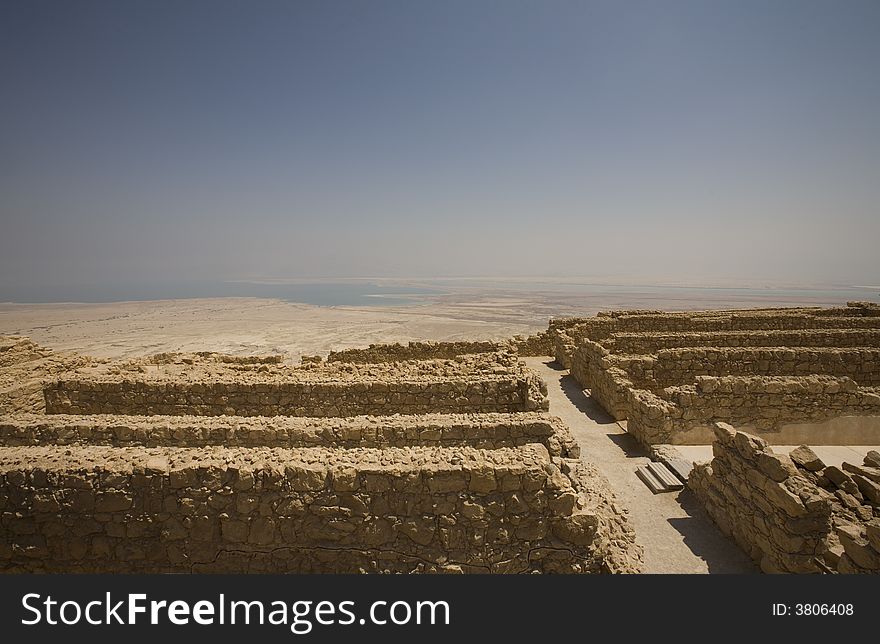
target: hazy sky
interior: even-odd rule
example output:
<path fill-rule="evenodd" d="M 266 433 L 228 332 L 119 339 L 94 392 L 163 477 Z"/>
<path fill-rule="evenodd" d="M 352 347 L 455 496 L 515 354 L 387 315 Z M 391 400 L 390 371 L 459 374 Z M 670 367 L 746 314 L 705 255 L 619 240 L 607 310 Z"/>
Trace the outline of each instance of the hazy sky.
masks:
<path fill-rule="evenodd" d="M 41 2 L 4 0 L 0 9 L 0 288 L 272 277 L 490 275 L 630 275 L 880 284 L 880 2 L 831 0 L 550 2 L 480 1 Z"/>

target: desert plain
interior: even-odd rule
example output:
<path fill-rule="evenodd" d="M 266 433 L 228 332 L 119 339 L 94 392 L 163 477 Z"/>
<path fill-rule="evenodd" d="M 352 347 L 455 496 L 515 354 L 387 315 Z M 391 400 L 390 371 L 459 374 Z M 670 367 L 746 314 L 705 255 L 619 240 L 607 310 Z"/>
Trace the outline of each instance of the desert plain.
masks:
<path fill-rule="evenodd" d="M 383 343 L 416 341 L 497 340 L 544 330 L 551 317 L 591 316 L 602 310 L 629 308 L 688 310 L 774 306 L 825 306 L 875 295 L 871 289 L 798 288 L 750 289 L 735 285 L 718 288 L 641 286 L 626 284 L 583 284 L 562 280 L 530 280 L 513 282 L 498 280 L 456 280 L 444 283 L 434 294 L 413 296 L 410 304 L 383 305 L 380 298 L 363 300 L 371 305 L 321 306 L 267 297 L 221 297 L 87 303 L 0 303 L 0 334 L 24 335 L 51 349 L 74 351 L 98 357 L 133 357 L 168 351 L 213 351 L 231 354 L 282 353 L 291 358 Z M 435 281 L 394 281 L 415 291 L 438 286 Z"/>

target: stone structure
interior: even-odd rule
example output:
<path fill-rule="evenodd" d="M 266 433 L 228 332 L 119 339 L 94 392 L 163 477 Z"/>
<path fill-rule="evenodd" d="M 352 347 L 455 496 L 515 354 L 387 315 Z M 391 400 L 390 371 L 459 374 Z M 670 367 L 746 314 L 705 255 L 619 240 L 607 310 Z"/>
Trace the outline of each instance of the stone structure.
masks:
<path fill-rule="evenodd" d="M 546 386 L 508 351 L 455 355 L 442 359 L 347 363 L 309 360 L 296 367 L 272 356 L 238 359 L 217 354 L 169 354 L 120 362 L 54 354 L 18 337 L 0 343 L 0 375 L 10 382 L 30 371 L 42 382 L 44 405 L 36 405 L 30 389 L 0 401 L 0 568 L 9 572 L 565 572 L 638 572 L 642 556 L 626 517 L 597 470 L 579 460 L 579 450 L 565 424 L 546 413 Z"/>
<path fill-rule="evenodd" d="M 588 473 L 578 462 L 555 465 L 543 445 L 533 444 L 489 451 L 468 448 L 300 449 L 174 448 L 67 447 L 63 462 L 54 447 L 11 447 L 0 451 L 0 494 L 5 499 L 2 526 L 7 537 L 0 549 L 0 556 L 13 570 L 95 572 L 111 569 L 142 572 L 208 571 L 289 572 L 481 572 L 591 572 L 628 570 L 627 552 L 616 553 L 616 543 L 602 539 L 603 522 L 615 520 L 609 500 L 589 496 Z"/>
<path fill-rule="evenodd" d="M 458 356 L 450 360 L 412 361 L 389 363 L 348 365 L 336 362 L 319 365 L 290 366 L 234 368 L 224 363 L 195 366 L 174 364 L 154 373 L 108 367 L 93 368 L 87 372 L 64 375 L 44 387 L 47 413 L 88 414 L 287 416 L 329 417 L 340 416 L 442 413 L 511 412 L 547 409 L 546 386 L 510 354 L 487 354 L 479 359 L 474 356 Z"/>
<path fill-rule="evenodd" d="M 557 360 L 567 364 L 576 380 L 617 420 L 627 420 L 627 430 L 643 443 L 709 443 L 714 421 L 730 421 L 775 443 L 808 442 L 815 444 L 877 444 L 880 433 L 880 306 L 853 302 L 846 307 L 805 309 L 769 309 L 667 313 L 652 312 L 611 312 L 554 330 Z"/>
<path fill-rule="evenodd" d="M 627 310 L 601 313 L 593 318 L 571 318 L 549 330 L 553 338 L 556 359 L 566 368 L 570 367 L 573 352 L 584 339 L 601 340 L 612 338 L 615 334 L 636 333 L 669 333 L 767 331 L 777 330 L 866 329 L 880 330 L 880 307 L 865 303 L 850 303 L 852 306 L 823 309 L 759 309 L 685 312 L 635 311 Z"/>
<path fill-rule="evenodd" d="M 880 567 L 880 468 L 880 454 L 870 452 L 863 467 L 844 463 L 842 468 L 828 467 L 805 445 L 789 455 L 775 454 L 765 441 L 720 422 L 715 428 L 714 457 L 711 463 L 695 465 L 687 483 L 723 533 L 731 537 L 767 572 L 810 573 L 879 573 Z"/>
<path fill-rule="evenodd" d="M 539 333 L 527 336 L 514 336 L 511 342 L 514 351 L 521 356 L 553 356 L 553 336 L 554 328 L 556 328 L 555 321 L 551 320 L 550 325 L 548 329 Z"/>
<path fill-rule="evenodd" d="M 465 446 L 483 449 L 493 449 L 541 443 L 552 457 L 579 458 L 579 448 L 562 420 L 542 412 L 527 413 L 441 414 L 315 418 L 279 416 L 238 417 L 99 415 L 56 415 L 22 414 L 0 417 L 0 446 L 79 445 L 97 445 L 123 447 L 276 447 L 281 448 L 322 447 L 348 448 L 361 447 L 452 447 Z"/>
<path fill-rule="evenodd" d="M 880 327 L 873 328 L 774 330 L 731 331 L 719 332 L 708 331 L 676 332 L 615 333 L 602 341 L 603 346 L 617 354 L 652 354 L 668 349 L 702 347 L 831 347 L 835 348 L 852 347 L 880 348 Z M 842 319 L 854 324 L 878 324 L 874 318 L 834 318 L 838 322 Z"/>
<path fill-rule="evenodd" d="M 350 349 L 339 351 L 330 351 L 327 362 L 366 363 L 398 362 L 408 360 L 447 359 L 469 354 L 494 353 L 511 350 L 511 344 L 507 342 L 481 341 L 452 341 L 448 342 L 411 342 L 405 345 L 400 343 L 386 344 L 371 344 L 367 349 Z"/>
<path fill-rule="evenodd" d="M 48 413 L 176 415 L 304 416 L 317 417 L 371 415 L 532 411 L 547 408 L 546 393 L 541 391 L 541 383 L 535 376 L 525 375 L 521 378 L 510 376 L 488 376 L 477 378 L 431 379 L 392 381 L 346 381 L 302 382 L 240 381 L 181 383 L 170 381 L 87 380 L 69 379 L 59 380 L 44 389 Z"/>
<path fill-rule="evenodd" d="M 517 335 L 506 341 L 454 341 L 436 342 L 430 341 L 384 344 L 373 344 L 365 349 L 356 348 L 329 352 L 327 362 L 364 363 L 397 362 L 408 360 L 447 359 L 470 354 L 510 352 L 520 356 L 553 356 L 553 330 L 560 325 L 551 320 L 550 329 L 528 336 Z"/>
<path fill-rule="evenodd" d="M 782 444 L 798 443 L 808 437 L 816 444 L 874 444 L 880 434 L 880 392 L 858 387 L 851 379 L 822 376 L 792 377 L 723 377 L 699 376 L 695 385 L 666 388 L 662 399 L 640 389 L 643 395 L 635 397 L 627 429 L 643 443 L 708 444 L 711 440 L 711 426 L 717 421 L 731 422 Z"/>

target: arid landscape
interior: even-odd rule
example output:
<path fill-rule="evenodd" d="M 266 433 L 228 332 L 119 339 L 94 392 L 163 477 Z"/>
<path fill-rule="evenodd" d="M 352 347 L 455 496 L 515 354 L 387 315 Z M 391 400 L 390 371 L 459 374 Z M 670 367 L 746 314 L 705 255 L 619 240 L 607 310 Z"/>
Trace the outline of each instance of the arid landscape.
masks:
<path fill-rule="evenodd" d="M 88 630 L 90 641 L 226 639 L 433 641 L 528 641 L 609 631 L 637 639 L 719 637 L 732 640 L 876 639 L 876 580 L 880 564 L 880 0 L 443 0 L 147 0 L 0 0 L 0 631 L 11 641 L 51 640 Z"/>
<path fill-rule="evenodd" d="M 705 572 L 880 573 L 880 304 L 859 300 L 833 306 L 765 306 L 673 311 L 631 308 L 549 319 L 542 328 L 530 323 L 547 300 L 474 295 L 397 307 L 318 306 L 252 298 L 67 305 L 6 305 L 0 347 L 0 565 L 5 572 L 285 572 L 565 573 Z"/>
<path fill-rule="evenodd" d="M 405 305 L 357 305 L 321 306 L 278 299 L 247 297 L 197 298 L 151 301 L 26 304 L 0 303 L 0 334 L 23 334 L 48 347 L 102 357 L 127 357 L 167 351 L 213 351 L 239 355 L 270 352 L 283 353 L 293 358 L 378 343 L 436 340 L 498 340 L 520 334 L 530 334 L 545 328 L 550 317 L 590 316 L 602 310 L 623 308 L 677 310 L 771 306 L 828 306 L 850 299 L 872 298 L 876 289 L 817 286 L 750 288 L 732 282 L 721 288 L 647 286 L 533 278 L 529 280 L 382 280 L 412 293 L 428 291 Z"/>

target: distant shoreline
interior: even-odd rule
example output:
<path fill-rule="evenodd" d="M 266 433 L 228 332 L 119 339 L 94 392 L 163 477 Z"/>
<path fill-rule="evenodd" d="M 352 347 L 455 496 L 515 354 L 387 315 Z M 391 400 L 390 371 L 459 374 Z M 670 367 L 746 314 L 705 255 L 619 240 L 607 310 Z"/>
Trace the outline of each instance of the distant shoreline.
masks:
<path fill-rule="evenodd" d="M 0 305 L 109 304 L 131 302 L 160 302 L 225 298 L 275 299 L 287 302 L 321 306 L 381 307 L 410 306 L 492 295 L 509 296 L 513 294 L 529 299 L 539 297 L 560 300 L 601 297 L 626 303 L 656 298 L 702 300 L 713 304 L 733 297 L 740 302 L 763 302 L 769 298 L 784 304 L 792 302 L 830 304 L 857 299 L 880 301 L 880 287 L 824 285 L 756 285 L 718 284 L 713 285 L 642 283 L 590 278 L 475 278 L 386 278 L 237 281 L 167 285 L 140 285 L 129 287 L 95 287 L 66 289 L 52 288 L 33 295 L 13 294 L 0 290 Z"/>

